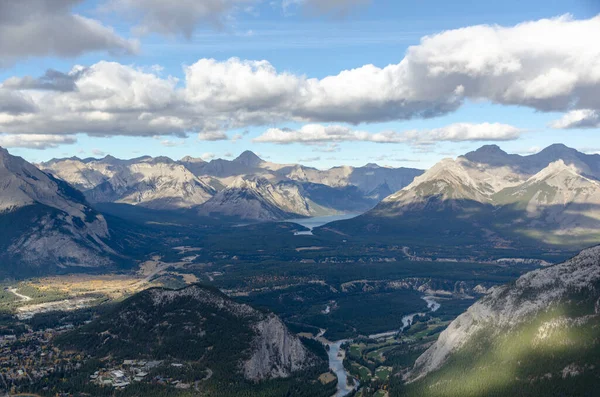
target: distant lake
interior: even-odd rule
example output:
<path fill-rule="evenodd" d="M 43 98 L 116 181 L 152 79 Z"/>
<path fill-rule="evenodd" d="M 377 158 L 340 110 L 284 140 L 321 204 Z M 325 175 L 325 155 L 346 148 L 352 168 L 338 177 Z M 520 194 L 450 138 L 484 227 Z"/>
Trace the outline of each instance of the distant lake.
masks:
<path fill-rule="evenodd" d="M 355 217 L 361 215 L 360 213 L 354 213 L 350 214 L 345 214 L 328 216 L 312 217 L 307 218 L 293 219 L 285 220 L 285 222 L 289 222 L 299 224 L 311 230 L 311 232 L 314 228 L 319 227 L 331 222 L 342 220 L 350 219 Z M 304 234 L 313 234 L 307 232 Z"/>

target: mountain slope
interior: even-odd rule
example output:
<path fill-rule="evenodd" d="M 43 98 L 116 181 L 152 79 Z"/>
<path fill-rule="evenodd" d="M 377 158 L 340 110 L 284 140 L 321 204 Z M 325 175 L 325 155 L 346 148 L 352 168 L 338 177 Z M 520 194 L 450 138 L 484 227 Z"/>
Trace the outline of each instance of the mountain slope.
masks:
<path fill-rule="evenodd" d="M 284 183 L 272 184 L 264 178 L 250 178 L 238 177 L 226 188 L 218 193 L 210 200 L 198 207 L 198 214 L 207 216 L 219 215 L 249 220 L 278 220 L 300 216 L 309 216 L 311 212 L 311 204 L 302 194 L 300 189 L 296 184 Z"/>
<path fill-rule="evenodd" d="M 407 379 L 411 383 L 405 391 L 407 395 L 450 396 L 457 395 L 474 396 L 497 395 L 594 395 L 600 385 L 600 342 L 597 337 L 600 324 L 600 247 L 594 247 L 561 264 L 527 273 L 511 284 L 496 288 L 451 323 L 438 339 L 416 362 Z"/>
<path fill-rule="evenodd" d="M 112 263 L 108 256 L 114 253 L 106 243 L 110 236 L 105 219 L 87 204 L 82 194 L 67 184 L 43 172 L 21 158 L 10 155 L 6 150 L 0 148 L 0 227 L 2 231 L 0 238 L 0 262 L 7 265 L 1 271 L 8 274 L 43 273 L 56 267 L 77 266 L 90 267 L 107 266 Z"/>
<path fill-rule="evenodd" d="M 577 239 L 584 243 L 593 244 L 600 235 L 600 181 L 587 177 L 574 165 L 567 165 L 562 159 L 551 164 L 530 178 L 524 183 L 515 187 L 504 189 L 493 196 L 493 200 L 497 206 L 505 206 L 497 216 L 507 217 L 512 223 L 506 227 L 516 228 L 537 232 L 544 241 L 550 242 L 554 240 Z"/>
<path fill-rule="evenodd" d="M 210 369 L 216 382 L 231 379 L 236 375 L 248 380 L 253 381 L 290 377 L 299 372 L 322 366 L 324 362 L 305 347 L 298 337 L 290 333 L 278 317 L 273 314 L 260 312 L 247 305 L 235 302 L 214 288 L 192 285 L 180 290 L 154 288 L 139 293 L 119 304 L 113 311 L 102 316 L 91 323 L 67 335 L 58 342 L 60 346 L 83 351 L 95 357 L 108 357 L 119 362 L 124 359 L 174 360 L 193 363 Z"/>

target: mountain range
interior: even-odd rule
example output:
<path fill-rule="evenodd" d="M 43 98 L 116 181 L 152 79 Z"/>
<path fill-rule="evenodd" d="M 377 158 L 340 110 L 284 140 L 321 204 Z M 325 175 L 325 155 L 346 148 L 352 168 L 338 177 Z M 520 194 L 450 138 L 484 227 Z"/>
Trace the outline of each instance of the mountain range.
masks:
<path fill-rule="evenodd" d="M 328 228 L 350 234 L 366 232 L 394 236 L 409 235 L 420 236 L 426 239 L 438 239 L 444 237 L 471 244 L 475 242 L 489 244 L 495 247 L 508 247 L 519 241 L 535 242 L 550 245 L 561 245 L 588 246 L 597 242 L 600 234 L 600 155 L 587 155 L 562 145 L 553 145 L 534 155 L 524 156 L 506 153 L 497 146 L 489 145 L 454 159 L 444 159 L 418 177 L 409 185 L 384 199 L 373 209 L 357 218 L 332 224 Z"/>
<path fill-rule="evenodd" d="M 454 159 L 444 159 L 423 173 L 414 169 L 381 167 L 373 164 L 358 168 L 343 167 L 321 170 L 300 165 L 284 165 L 267 162 L 247 150 L 234 160 L 219 159 L 208 162 L 188 157 L 175 161 L 165 157 L 142 157 L 124 161 L 110 156 L 100 159 L 58 159 L 36 166 L 0 150 L 0 221 L 5 232 L 0 240 L 3 263 L 18 264 L 18 271 L 42 271 L 48 263 L 52 269 L 76 267 L 104 267 L 113 265 L 119 250 L 112 242 L 111 229 L 104 216 L 95 209 L 106 203 L 163 211 L 180 212 L 188 217 L 259 221 L 276 220 L 344 213 L 366 213 L 353 219 L 331 223 L 314 231 L 318 236 L 333 231 L 336 236 L 354 236 L 361 239 L 390 240 L 411 243 L 501 249 L 523 247 L 555 247 L 572 251 L 597 243 L 600 239 L 600 155 L 587 155 L 562 145 L 553 145 L 534 155 L 524 156 L 506 153 L 492 144 Z M 380 197 L 393 189 L 398 190 L 379 201 Z"/>
<path fill-rule="evenodd" d="M 349 212 L 363 212 L 371 208 L 385 196 L 407 185 L 423 171 L 415 169 L 382 167 L 372 164 L 357 168 L 345 166 L 332 168 L 324 171 L 296 164 L 286 165 L 265 162 L 249 150 L 233 160 L 216 159 L 209 162 L 187 156 L 178 161 L 163 157 L 152 158 L 147 156 L 129 160 L 120 160 L 110 156 L 100 159 L 86 159 L 72 158 L 53 160 L 40 164 L 40 168 L 66 181 L 82 191 L 91 203 L 122 203 L 163 210 L 193 209 L 201 215 L 224 216 L 252 220 L 277 220 L 305 216 L 330 215 Z"/>

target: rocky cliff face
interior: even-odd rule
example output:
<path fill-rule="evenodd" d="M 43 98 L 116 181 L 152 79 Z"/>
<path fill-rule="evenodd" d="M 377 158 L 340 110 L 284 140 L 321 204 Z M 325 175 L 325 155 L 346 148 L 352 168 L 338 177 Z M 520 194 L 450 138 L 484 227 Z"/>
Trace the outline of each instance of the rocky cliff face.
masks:
<path fill-rule="evenodd" d="M 315 360 L 308 352 L 301 342 L 295 335 L 291 334 L 280 319 L 274 315 L 269 315 L 257 323 L 253 327 L 257 335 L 252 339 L 251 347 L 252 353 L 250 358 L 242 364 L 244 376 L 248 379 L 255 380 L 260 380 L 274 378 L 283 378 L 291 376 L 295 372 L 305 369 L 311 365 Z"/>
<path fill-rule="evenodd" d="M 443 370 L 448 362 L 467 347 L 477 352 L 476 346 L 499 346 L 507 340 L 519 340 L 519 348 L 514 354 L 531 353 L 531 358 L 549 351 L 556 363 L 566 362 L 565 367 L 571 359 L 578 367 L 585 368 L 589 363 L 581 357 L 585 352 L 572 355 L 561 353 L 561 345 L 575 349 L 582 343 L 590 353 L 597 349 L 598 341 L 596 337 L 586 341 L 584 332 L 593 332 L 600 318 L 600 246 L 585 250 L 575 257 L 561 264 L 530 272 L 510 284 L 495 288 L 451 323 L 438 339 L 416 362 L 414 368 L 407 378 L 411 381 L 418 380 L 437 370 Z M 471 357 L 474 369 L 498 363 L 492 360 L 506 360 L 504 364 L 519 360 L 527 360 L 527 357 L 488 357 L 486 352 L 480 351 Z M 543 376 L 545 370 L 552 366 L 550 361 L 535 369 Z M 479 362 L 477 354 L 486 358 Z M 544 346 L 545 341 L 552 341 L 548 346 Z"/>
<path fill-rule="evenodd" d="M 0 148 L 0 221 L 3 233 L 0 237 L 1 257 L 4 261 L 38 272 L 47 266 L 58 267 L 72 266 L 87 267 L 106 266 L 112 264 L 108 256 L 115 253 L 105 244 L 110 237 L 105 218 L 88 206 L 82 194 L 65 183 L 45 173 L 19 157 L 12 156 L 5 150 Z M 1 269 L 7 272 L 16 272 L 20 269 Z"/>

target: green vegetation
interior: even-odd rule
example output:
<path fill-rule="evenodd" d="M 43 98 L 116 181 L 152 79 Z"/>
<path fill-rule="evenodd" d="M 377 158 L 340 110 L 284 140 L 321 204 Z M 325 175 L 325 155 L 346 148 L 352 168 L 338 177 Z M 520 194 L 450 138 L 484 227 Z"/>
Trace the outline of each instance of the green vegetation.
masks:
<path fill-rule="evenodd" d="M 388 380 L 391 373 L 391 368 L 387 367 L 381 367 L 376 370 L 375 375 L 378 378 L 382 381 L 386 381 Z"/>
<path fill-rule="evenodd" d="M 345 368 L 354 376 L 360 380 L 361 385 L 356 395 L 368 397 L 379 395 L 386 395 L 391 388 L 399 389 L 402 385 L 400 374 L 409 369 L 417 358 L 437 336 L 428 335 L 428 330 L 446 326 L 448 322 L 443 322 L 436 311 L 434 318 L 432 315 L 414 316 L 414 324 L 409 330 L 398 335 L 380 339 L 358 338 L 343 345 L 347 354 L 344 363 Z"/>
<path fill-rule="evenodd" d="M 514 395 L 519 396 L 589 396 L 596 395 L 600 379 L 597 369 L 600 364 L 600 344 L 597 331 L 600 326 L 599 316 L 582 317 L 594 313 L 594 300 L 582 301 L 576 298 L 542 313 L 521 326 L 511 330 L 485 329 L 475 336 L 470 343 L 451 356 L 441 369 L 412 384 L 397 387 L 394 391 L 395 396 L 418 396 L 437 397 L 462 395 L 470 397 L 495 395 L 500 396 Z M 584 317 L 584 321 L 570 320 Z"/>
<path fill-rule="evenodd" d="M 208 368 L 213 376 L 201 382 L 202 393 L 212 396 L 282 396 L 331 396 L 336 385 L 323 385 L 318 380 L 319 375 L 328 371 L 326 350 L 321 343 L 313 340 L 304 340 L 306 347 L 315 354 L 314 364 L 305 371 L 296 373 L 290 379 L 277 379 L 257 383 L 246 380 L 240 370 L 240 362 L 249 358 L 252 341 L 255 335 L 254 324 L 266 315 L 233 303 L 224 305 L 212 302 L 227 298 L 214 288 L 195 286 L 193 292 L 198 290 L 201 298 L 195 298 L 185 295 L 171 299 L 161 298 L 160 304 L 155 301 L 157 294 L 164 289 L 147 290 L 127 299 L 89 324 L 57 338 L 55 344 L 64 349 L 81 351 L 91 357 L 110 357 L 109 361 L 90 369 L 88 376 L 100 367 L 122 363 L 124 359 L 162 360 L 166 363 L 175 362 L 185 363 L 185 369 L 157 368 L 155 374 L 164 377 L 172 377 L 177 375 L 178 379 L 194 382 L 205 378 Z M 158 385 L 139 384 L 115 395 L 133 396 L 143 392 L 145 396 L 161 396 L 166 394 L 180 396 L 194 395 L 189 391 L 177 391 Z M 57 386 L 52 390 L 61 392 L 78 391 L 100 396 L 111 395 L 108 390 L 100 390 L 98 386 L 90 385 L 84 375 L 79 382 L 76 377 L 65 385 Z"/>

